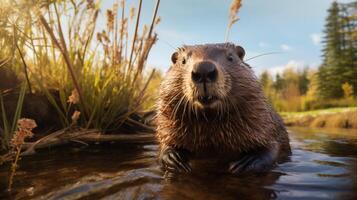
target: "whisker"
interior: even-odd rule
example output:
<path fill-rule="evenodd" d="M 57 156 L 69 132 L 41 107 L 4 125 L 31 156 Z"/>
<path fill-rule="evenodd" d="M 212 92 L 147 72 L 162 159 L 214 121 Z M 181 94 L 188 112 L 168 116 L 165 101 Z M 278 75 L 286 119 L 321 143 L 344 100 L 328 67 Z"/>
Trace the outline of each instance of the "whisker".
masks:
<path fill-rule="evenodd" d="M 176 105 L 175 107 L 174 116 L 177 116 L 177 112 L 182 105 L 182 101 L 183 101 L 185 97 L 183 96 L 182 96 L 179 101 Z"/>
<path fill-rule="evenodd" d="M 246 62 L 253 59 L 264 56 L 268 55 L 277 54 L 282 54 L 285 52 L 270 52 L 266 53 L 260 54 L 259 55 L 251 57 L 243 61 Z"/>
<path fill-rule="evenodd" d="M 186 98 L 184 98 L 184 104 L 183 102 L 184 108 L 184 109 L 182 113 L 181 120 L 182 121 L 183 121 L 185 116 L 186 116 L 186 109 L 188 100 L 187 102 Z"/>
<path fill-rule="evenodd" d="M 168 103 L 166 103 L 165 108 L 164 106 L 163 110 L 166 110 L 167 107 L 171 105 L 171 103 L 181 94 L 179 93 L 178 93 L 170 99 Z"/>
<path fill-rule="evenodd" d="M 174 50 L 178 49 L 175 47 L 165 40 L 164 40 L 161 38 L 159 38 L 158 41 L 160 42 L 161 41 L 162 42 L 173 49 Z"/>

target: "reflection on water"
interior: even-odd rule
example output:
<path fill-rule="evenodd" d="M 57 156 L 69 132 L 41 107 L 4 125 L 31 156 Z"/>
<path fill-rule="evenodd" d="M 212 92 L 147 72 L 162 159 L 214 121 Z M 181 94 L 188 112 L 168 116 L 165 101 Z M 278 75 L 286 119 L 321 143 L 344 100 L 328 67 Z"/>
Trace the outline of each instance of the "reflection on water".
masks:
<path fill-rule="evenodd" d="M 0 171 L 0 199 L 99 199 L 272 199 L 276 198 L 289 199 L 357 199 L 357 131 L 336 130 L 332 131 L 296 128 L 290 130 L 292 153 L 289 161 L 281 164 L 271 172 L 264 175 L 255 175 L 243 177 L 236 177 L 228 174 L 196 173 L 188 175 L 180 175 L 167 180 L 163 178 L 164 174 L 160 170 L 156 161 L 157 144 L 152 143 L 140 144 L 129 144 L 101 145 L 82 148 L 57 148 L 43 151 L 38 153 L 34 156 L 24 157 L 20 164 L 14 183 L 14 190 L 11 194 L 5 193 L 6 179 L 8 166 L 1 166 Z"/>

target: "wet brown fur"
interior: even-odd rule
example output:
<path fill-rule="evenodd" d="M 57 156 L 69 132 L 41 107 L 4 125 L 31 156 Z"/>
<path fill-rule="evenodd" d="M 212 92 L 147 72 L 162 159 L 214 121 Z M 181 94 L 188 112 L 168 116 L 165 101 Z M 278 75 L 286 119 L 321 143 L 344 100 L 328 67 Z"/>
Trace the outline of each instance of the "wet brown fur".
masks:
<path fill-rule="evenodd" d="M 237 153 L 248 152 L 260 148 L 268 148 L 278 143 L 282 147 L 288 147 L 288 139 L 287 132 L 279 115 L 271 108 L 264 95 L 259 82 L 254 74 L 253 70 L 249 66 L 236 56 L 236 62 L 232 66 L 223 60 L 224 56 L 227 52 L 234 52 L 236 45 L 228 43 L 221 44 L 211 44 L 188 46 L 178 49 L 178 61 L 170 67 L 162 83 L 157 108 L 158 112 L 157 119 L 158 126 L 157 131 L 157 137 L 162 149 L 167 146 L 186 149 L 192 152 L 202 152 L 207 150 L 221 152 L 232 152 Z M 187 56 L 194 56 L 203 60 L 213 60 L 221 71 L 225 79 L 224 85 L 217 86 L 223 91 L 226 90 L 219 105 L 216 110 L 207 109 L 207 110 L 198 109 L 193 103 L 188 94 L 184 93 L 188 91 L 186 77 L 189 69 L 180 62 L 182 55 L 189 59 Z"/>

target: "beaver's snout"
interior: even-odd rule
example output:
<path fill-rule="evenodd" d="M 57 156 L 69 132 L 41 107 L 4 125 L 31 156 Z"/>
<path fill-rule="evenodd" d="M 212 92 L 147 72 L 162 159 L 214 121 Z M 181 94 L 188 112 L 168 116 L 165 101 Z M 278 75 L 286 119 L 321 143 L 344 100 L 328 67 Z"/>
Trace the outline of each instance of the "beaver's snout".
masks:
<path fill-rule="evenodd" d="M 194 96 L 195 101 L 199 102 L 199 105 L 206 107 L 212 106 L 214 102 L 215 102 L 219 99 L 218 98 L 215 91 L 216 85 L 215 87 L 218 77 L 218 71 L 216 66 L 213 62 L 207 61 L 200 61 L 202 62 L 195 63 L 192 68 L 191 76 L 191 80 L 193 84 L 193 88 L 195 88 L 196 92 Z"/>
<path fill-rule="evenodd" d="M 194 83 L 208 83 L 215 82 L 217 79 L 218 73 L 215 64 L 214 64 L 211 62 L 207 61 L 203 61 L 203 62 L 196 63 L 193 67 L 191 75 L 191 78 Z"/>
<path fill-rule="evenodd" d="M 209 95 L 211 96 L 204 95 L 206 96 L 200 96 L 198 97 L 198 101 L 203 105 L 209 105 L 216 101 L 217 99 L 218 101 L 218 97 L 214 96 Z"/>

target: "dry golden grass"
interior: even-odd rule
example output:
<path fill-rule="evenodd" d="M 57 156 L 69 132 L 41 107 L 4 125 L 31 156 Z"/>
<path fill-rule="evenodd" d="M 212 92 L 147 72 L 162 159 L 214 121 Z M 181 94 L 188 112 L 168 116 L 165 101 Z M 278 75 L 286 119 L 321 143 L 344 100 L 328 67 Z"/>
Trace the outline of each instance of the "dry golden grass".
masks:
<path fill-rule="evenodd" d="M 137 8 L 130 8 L 126 5 L 126 1 L 117 1 L 111 8 L 103 12 L 107 21 L 104 30 L 98 30 L 97 25 L 100 14 L 100 1 L 79 0 L 51 1 L 35 1 L 13 0 L 0 5 L 0 66 L 9 65 L 11 69 L 27 83 L 26 93 L 38 93 L 45 94 L 57 111 L 58 121 L 62 124 L 63 128 L 72 126 L 72 110 L 76 110 L 82 114 L 76 116 L 76 123 L 83 128 L 94 128 L 105 131 L 119 128 L 133 113 L 143 111 L 143 102 L 151 96 L 146 91 L 155 70 L 146 71 L 146 62 L 152 47 L 158 39 L 154 29 L 159 22 L 158 11 L 160 0 L 156 1 L 151 22 L 146 25 L 141 23 L 141 16 L 144 0 L 137 0 Z M 5 139 L 1 141 L 3 147 L 7 147 L 11 134 Z M 12 134 L 9 127 L 5 132 Z M 51 91 L 57 91 L 57 97 Z M 2 109 L 2 115 L 7 109 Z"/>
<path fill-rule="evenodd" d="M 230 6 L 229 13 L 229 20 L 227 28 L 225 37 L 225 41 L 228 41 L 230 32 L 232 27 L 239 19 L 238 15 L 237 15 L 242 5 L 242 1 L 240 0 L 232 0 L 232 2 Z"/>
<path fill-rule="evenodd" d="M 348 111 L 343 111 L 338 112 L 315 113 L 311 112 L 311 114 L 297 115 L 282 114 L 285 124 L 289 126 L 300 126 L 304 127 L 323 128 L 349 128 L 347 129 L 353 128 L 353 129 L 357 128 L 357 112 L 356 110 Z"/>

